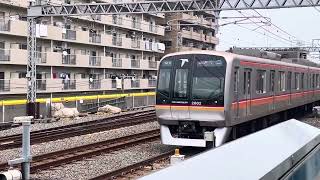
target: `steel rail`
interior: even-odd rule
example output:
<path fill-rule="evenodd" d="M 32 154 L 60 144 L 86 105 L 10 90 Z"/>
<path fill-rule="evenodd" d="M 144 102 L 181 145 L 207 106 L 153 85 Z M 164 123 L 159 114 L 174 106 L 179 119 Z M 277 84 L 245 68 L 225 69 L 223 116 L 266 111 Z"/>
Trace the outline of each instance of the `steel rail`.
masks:
<path fill-rule="evenodd" d="M 167 158 L 174 153 L 174 151 L 170 151 L 150 158 L 146 160 L 141 161 L 131 165 L 118 169 L 115 170 L 90 179 L 91 180 L 105 180 L 114 179 L 119 176 L 129 173 L 132 171 L 143 168 L 143 167 L 154 163 L 163 159 Z"/>
<path fill-rule="evenodd" d="M 79 123 L 79 125 L 71 126 L 72 127 L 67 126 L 63 126 L 56 128 L 48 129 L 41 131 L 37 131 L 31 132 L 31 144 L 35 144 L 66 138 L 87 134 L 92 133 L 104 131 L 108 130 L 140 124 L 154 121 L 156 119 L 154 111 L 143 113 L 137 113 L 132 116 L 132 114 L 128 114 L 117 117 L 101 119 L 97 121 L 88 123 Z M 21 134 L 17 135 L 9 136 L 0 138 L 0 150 L 8 149 L 13 148 L 20 147 L 22 143 L 22 139 Z"/>
<path fill-rule="evenodd" d="M 152 141 L 156 140 L 160 138 L 160 133 L 159 129 L 155 129 L 137 134 L 130 135 L 118 138 L 108 140 L 94 143 L 72 148 L 53 152 L 32 157 L 31 169 L 31 173 L 34 173 L 38 171 L 43 170 L 49 169 L 53 167 L 62 166 L 60 165 L 65 164 L 91 157 L 97 155 L 113 152 L 118 150 L 136 145 L 143 143 Z M 0 166 L 0 170 L 4 170 L 8 168 L 8 164 L 2 163 Z"/>

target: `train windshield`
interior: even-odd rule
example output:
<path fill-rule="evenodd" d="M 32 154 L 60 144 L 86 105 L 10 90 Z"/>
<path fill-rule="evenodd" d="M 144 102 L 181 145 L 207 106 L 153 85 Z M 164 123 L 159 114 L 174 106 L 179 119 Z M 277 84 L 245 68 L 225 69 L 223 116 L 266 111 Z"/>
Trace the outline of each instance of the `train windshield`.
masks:
<path fill-rule="evenodd" d="M 191 104 L 191 101 L 201 101 L 201 104 L 214 105 L 223 105 L 226 64 L 226 60 L 222 57 L 209 55 L 195 54 L 189 54 L 187 55 L 181 55 L 168 57 L 163 60 L 162 61 L 159 68 L 159 72 L 157 92 L 157 102 L 164 102 L 168 103 L 167 99 L 172 102 L 186 104 Z"/>
<path fill-rule="evenodd" d="M 213 99 L 223 95 L 224 91 L 225 68 L 225 63 L 226 62 L 221 59 L 214 56 L 198 55 L 200 56 L 195 56 L 195 60 L 194 71 L 192 78 L 193 78 L 192 83 L 193 81 L 192 90 L 192 98 L 195 99 Z"/>

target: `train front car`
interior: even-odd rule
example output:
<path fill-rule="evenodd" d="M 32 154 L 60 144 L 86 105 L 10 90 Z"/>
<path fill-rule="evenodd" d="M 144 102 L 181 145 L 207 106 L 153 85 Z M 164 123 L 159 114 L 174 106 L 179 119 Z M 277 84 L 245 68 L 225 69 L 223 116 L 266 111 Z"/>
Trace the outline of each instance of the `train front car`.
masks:
<path fill-rule="evenodd" d="M 224 143 L 230 132 L 230 128 L 225 127 L 225 92 L 227 61 L 222 55 L 214 55 L 211 53 L 198 52 L 193 54 L 185 53 L 179 53 L 167 56 L 163 58 L 160 64 L 159 69 L 156 99 L 156 111 L 158 120 L 161 126 L 161 139 L 163 144 L 185 146 L 203 147 L 210 146 L 218 146 Z"/>

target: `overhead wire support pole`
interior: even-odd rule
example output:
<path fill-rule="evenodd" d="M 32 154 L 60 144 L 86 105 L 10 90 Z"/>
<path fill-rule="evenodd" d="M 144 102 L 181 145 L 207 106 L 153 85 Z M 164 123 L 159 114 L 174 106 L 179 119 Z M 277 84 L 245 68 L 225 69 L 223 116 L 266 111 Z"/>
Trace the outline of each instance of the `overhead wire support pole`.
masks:
<path fill-rule="evenodd" d="M 27 115 L 30 116 L 35 116 L 36 102 L 36 90 L 37 92 L 36 85 L 36 46 L 37 48 L 36 41 L 36 17 L 28 17 L 27 19 L 28 25 L 27 46 L 28 55 L 27 64 Z"/>

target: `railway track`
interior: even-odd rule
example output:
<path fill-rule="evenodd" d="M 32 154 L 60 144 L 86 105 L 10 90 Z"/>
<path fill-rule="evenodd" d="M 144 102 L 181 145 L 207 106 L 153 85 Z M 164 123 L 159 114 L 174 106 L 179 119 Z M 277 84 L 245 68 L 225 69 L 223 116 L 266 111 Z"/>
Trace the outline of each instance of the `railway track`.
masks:
<path fill-rule="evenodd" d="M 124 127 L 145 123 L 155 121 L 155 110 L 147 110 L 145 111 L 132 113 L 115 116 L 101 119 L 93 121 L 89 121 L 70 125 L 53 128 L 36 131 L 31 132 L 31 144 L 36 144 L 55 140 L 77 136 L 87 134 L 109 130 Z M 0 137 L 0 150 L 2 150 L 14 148 L 21 147 L 22 141 L 22 134 L 15 135 L 8 136 Z"/>
<path fill-rule="evenodd" d="M 153 130 L 131 135 L 113 139 L 108 140 L 94 143 L 86 145 L 54 152 L 49 153 L 32 157 L 31 170 L 31 174 L 41 170 L 49 169 L 53 167 L 61 166 L 63 164 L 70 163 L 75 161 L 80 160 L 104 153 L 110 153 L 124 148 L 129 147 L 143 143 L 152 141 L 156 140 L 160 138 L 160 133 L 159 129 L 155 129 L 157 130 Z M 0 165 L 0 171 L 8 168 L 7 162 Z"/>
<path fill-rule="evenodd" d="M 174 152 L 175 151 L 170 151 L 161 154 L 154 157 L 152 157 L 146 160 L 141 161 L 137 163 L 118 169 L 109 172 L 93 178 L 89 180 L 109 180 L 114 179 L 117 177 L 122 176 L 131 172 L 134 171 L 141 169 L 145 166 L 151 165 L 156 162 L 170 157 Z"/>

